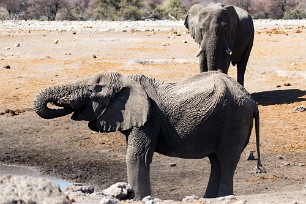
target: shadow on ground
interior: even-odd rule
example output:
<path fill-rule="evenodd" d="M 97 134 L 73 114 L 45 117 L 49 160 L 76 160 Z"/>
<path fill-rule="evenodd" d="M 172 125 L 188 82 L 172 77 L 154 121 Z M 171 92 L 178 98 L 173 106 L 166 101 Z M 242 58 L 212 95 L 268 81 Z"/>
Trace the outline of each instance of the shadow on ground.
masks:
<path fill-rule="evenodd" d="M 254 97 L 255 101 L 257 101 L 259 105 L 267 106 L 271 105 L 282 104 L 288 104 L 298 102 L 306 101 L 306 99 L 301 97 L 306 96 L 306 91 L 297 89 L 290 89 L 286 90 L 276 90 L 260 92 L 253 93 L 252 96 Z"/>

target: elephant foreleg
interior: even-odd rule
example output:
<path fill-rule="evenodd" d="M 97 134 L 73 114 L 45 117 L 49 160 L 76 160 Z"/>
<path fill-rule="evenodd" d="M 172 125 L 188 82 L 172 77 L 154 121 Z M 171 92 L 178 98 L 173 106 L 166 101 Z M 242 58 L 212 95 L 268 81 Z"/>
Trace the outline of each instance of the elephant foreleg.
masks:
<path fill-rule="evenodd" d="M 237 80 L 243 87 L 244 85 L 244 77 L 246 69 L 247 64 L 252 47 L 252 43 L 250 43 L 245 51 L 241 57 L 241 59 L 237 64 Z"/>
<path fill-rule="evenodd" d="M 215 153 L 213 153 L 208 156 L 210 161 L 211 167 L 211 171 L 209 180 L 204 197 L 205 198 L 213 198 L 217 197 L 219 189 L 221 174 L 221 167 L 220 162 Z"/>
<path fill-rule="evenodd" d="M 202 52 L 199 56 L 199 60 L 200 72 L 207 72 L 208 70 L 207 59 L 204 53 Z"/>
<path fill-rule="evenodd" d="M 131 185 L 135 192 L 135 199 L 141 199 L 151 194 L 150 177 L 149 168 L 145 163 L 144 159 L 134 160 L 134 161 L 127 158 L 127 169 L 128 175 L 127 173 L 128 183 Z"/>
<path fill-rule="evenodd" d="M 151 194 L 150 177 L 150 164 L 151 164 L 156 142 L 155 138 L 157 134 L 159 129 L 154 126 L 155 122 L 149 121 L 145 127 L 138 128 L 134 128 L 131 132 L 127 133 L 127 153 L 126 158 L 128 183 L 131 185 L 135 192 L 135 199 L 141 199 Z"/>

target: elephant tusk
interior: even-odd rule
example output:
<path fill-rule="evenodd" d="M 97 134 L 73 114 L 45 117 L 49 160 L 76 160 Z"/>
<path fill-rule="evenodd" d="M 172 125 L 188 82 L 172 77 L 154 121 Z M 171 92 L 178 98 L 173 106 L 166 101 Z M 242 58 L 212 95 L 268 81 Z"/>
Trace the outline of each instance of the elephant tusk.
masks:
<path fill-rule="evenodd" d="M 201 46 L 195 55 L 195 57 L 200 57 L 198 56 L 202 53 L 202 49 Z"/>
<path fill-rule="evenodd" d="M 227 48 L 226 53 L 231 56 L 232 54 L 232 53 L 231 49 Z"/>

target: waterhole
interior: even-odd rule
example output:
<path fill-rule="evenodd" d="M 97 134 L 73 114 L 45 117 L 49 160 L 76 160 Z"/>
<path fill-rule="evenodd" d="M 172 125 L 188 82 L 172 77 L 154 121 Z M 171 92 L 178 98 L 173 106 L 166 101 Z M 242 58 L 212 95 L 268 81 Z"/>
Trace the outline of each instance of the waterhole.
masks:
<path fill-rule="evenodd" d="M 22 175 L 41 178 L 41 177 L 50 179 L 54 183 L 58 185 L 62 189 L 66 188 L 70 183 L 69 182 L 59 178 L 42 175 L 37 169 L 29 167 L 23 166 L 12 165 L 0 164 L 0 176 L 7 175 L 5 174 L 18 175 Z"/>

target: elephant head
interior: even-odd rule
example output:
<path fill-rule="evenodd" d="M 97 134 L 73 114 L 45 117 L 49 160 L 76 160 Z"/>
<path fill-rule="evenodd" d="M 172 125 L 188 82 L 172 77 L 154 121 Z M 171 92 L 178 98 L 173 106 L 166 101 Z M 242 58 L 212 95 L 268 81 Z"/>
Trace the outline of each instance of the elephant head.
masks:
<path fill-rule="evenodd" d="M 215 70 L 219 70 L 223 72 L 223 73 L 227 73 L 228 67 L 232 57 L 235 40 L 239 18 L 233 6 L 224 6 L 220 4 L 211 4 L 207 6 L 199 4 L 194 4 L 190 9 L 187 14 L 185 21 L 185 25 L 194 39 L 200 46 L 200 48 L 196 55 L 201 57 L 200 62 L 200 67 L 201 71 Z"/>
<path fill-rule="evenodd" d="M 134 126 L 138 127 L 144 125 L 149 116 L 149 99 L 145 91 L 140 84 L 127 77 L 115 72 L 98 74 L 77 82 L 65 85 L 61 85 L 47 88 L 38 93 L 34 100 L 34 110 L 41 118 L 50 119 L 74 113 L 71 118 L 75 120 L 84 120 L 89 121 L 88 126 L 92 129 L 98 131 L 122 131 L 127 130 Z M 51 108 L 48 103 L 52 103 L 58 107 L 56 108 Z"/>

